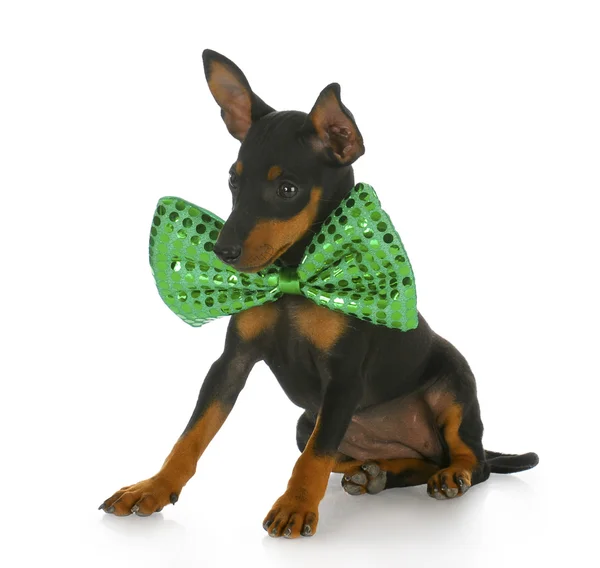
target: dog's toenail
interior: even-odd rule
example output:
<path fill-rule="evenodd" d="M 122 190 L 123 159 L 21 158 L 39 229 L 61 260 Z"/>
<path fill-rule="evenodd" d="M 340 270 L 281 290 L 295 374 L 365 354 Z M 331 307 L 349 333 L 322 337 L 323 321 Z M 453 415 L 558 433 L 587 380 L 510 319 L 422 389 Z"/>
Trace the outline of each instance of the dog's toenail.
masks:
<path fill-rule="evenodd" d="M 175 505 L 179 498 L 177 494 L 175 493 L 171 493 L 170 498 L 170 500 L 171 504 Z"/>
<path fill-rule="evenodd" d="M 112 506 L 107 509 L 105 509 L 105 512 L 109 514 L 110 514 L 114 513 L 115 509 L 115 508 L 116 507 Z"/>
<path fill-rule="evenodd" d="M 303 529 L 301 533 L 304 536 L 312 536 L 312 529 L 310 525 L 306 524 Z"/>
<path fill-rule="evenodd" d="M 137 504 L 133 504 L 135 505 L 131 508 L 131 513 L 135 514 L 136 513 L 139 511 L 139 506 Z"/>

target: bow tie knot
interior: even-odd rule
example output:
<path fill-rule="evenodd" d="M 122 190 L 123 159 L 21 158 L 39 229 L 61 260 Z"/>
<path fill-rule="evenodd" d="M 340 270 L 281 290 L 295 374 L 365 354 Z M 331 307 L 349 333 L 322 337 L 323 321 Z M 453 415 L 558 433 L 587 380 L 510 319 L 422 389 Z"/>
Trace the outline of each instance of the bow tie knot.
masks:
<path fill-rule="evenodd" d="M 297 268 L 293 267 L 283 267 L 279 273 L 279 289 L 283 294 L 298 295 L 302 294 L 300 287 L 300 281 Z"/>

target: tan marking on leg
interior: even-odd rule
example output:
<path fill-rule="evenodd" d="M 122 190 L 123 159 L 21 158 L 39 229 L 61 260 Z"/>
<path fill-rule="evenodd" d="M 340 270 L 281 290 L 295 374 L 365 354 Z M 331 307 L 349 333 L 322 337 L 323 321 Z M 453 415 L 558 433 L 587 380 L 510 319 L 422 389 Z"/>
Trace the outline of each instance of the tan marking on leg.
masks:
<path fill-rule="evenodd" d="M 296 307 L 293 312 L 292 319 L 292 323 L 300 333 L 321 351 L 328 352 L 338 341 L 348 328 L 349 321 L 348 317 L 338 312 L 317 305 L 312 302 L 307 303 Z"/>
<path fill-rule="evenodd" d="M 301 501 L 312 502 L 318 504 L 324 495 L 328 479 L 333 467 L 335 461 L 333 456 L 323 455 L 317 455 L 314 450 L 316 436 L 320 427 L 320 418 L 319 418 L 304 451 L 298 459 L 293 470 L 292 475 L 289 481 L 287 493 Z"/>
<path fill-rule="evenodd" d="M 305 448 L 295 465 L 286 491 L 275 503 L 265 519 L 264 524 L 271 536 L 285 536 L 289 538 L 299 537 L 301 533 L 307 536 L 315 533 L 318 520 L 318 506 L 325 493 L 330 475 L 335 463 L 335 457 L 327 455 L 317 455 L 314 450 L 315 440 L 320 427 L 320 416 Z"/>
<path fill-rule="evenodd" d="M 462 408 L 460 404 L 454 403 L 443 412 L 439 419 L 439 423 L 444 426 L 444 436 L 450 452 L 451 467 L 460 467 L 469 471 L 469 483 L 471 478 L 471 471 L 477 466 L 478 461 L 472 450 L 463 442 L 459 435 L 459 430 L 462 420 Z"/>
<path fill-rule="evenodd" d="M 448 467 L 441 470 L 432 476 L 428 482 L 428 491 L 431 496 L 438 498 L 452 498 L 464 494 L 472 484 L 472 472 L 478 464 L 478 460 L 473 452 L 460 437 L 459 430 L 462 420 L 462 406 L 457 403 L 451 403 L 438 417 L 438 425 L 443 427 L 443 435 L 448 447 L 450 456 L 450 463 Z"/>
<path fill-rule="evenodd" d="M 200 419 L 186 432 L 180 438 L 165 461 L 159 474 L 182 483 L 182 487 L 195 474 L 197 462 L 214 436 L 221 427 L 229 413 L 229 409 L 217 402 L 209 406 Z"/>
<path fill-rule="evenodd" d="M 158 473 L 151 478 L 123 488 L 103 503 L 104 509 L 119 516 L 130 515 L 135 504 L 137 514 L 148 515 L 161 509 L 169 503 L 175 503 L 183 487 L 195 473 L 198 460 L 227 417 L 229 410 L 218 403 L 214 403 L 192 427 L 180 437 Z"/>
<path fill-rule="evenodd" d="M 243 170 L 243 165 L 240 159 L 236 163 L 235 167 L 235 171 L 238 176 L 239 176 L 242 174 Z"/>
<path fill-rule="evenodd" d="M 403 473 L 407 471 L 424 472 L 428 474 L 423 482 L 425 482 L 430 475 L 439 469 L 435 464 L 427 461 L 415 458 L 398 458 L 400 459 L 367 460 L 377 464 L 384 471 L 395 474 Z M 345 461 L 336 461 L 333 471 L 334 473 L 350 474 L 355 472 L 366 462 L 359 460 L 349 460 Z"/>
<path fill-rule="evenodd" d="M 310 228 L 317 214 L 322 191 L 321 187 L 312 187 L 309 203 L 298 214 L 287 220 L 267 219 L 259 221 L 249 234 L 244 243 L 242 256 L 239 261 L 239 270 L 246 272 L 256 272 L 271 264 L 295 243 L 301 239 Z"/>
<path fill-rule="evenodd" d="M 241 338 L 245 341 L 250 341 L 254 339 L 264 332 L 273 328 L 278 317 L 278 309 L 274 303 L 271 303 L 255 307 L 239 313 L 234 316 L 236 328 Z"/>
<path fill-rule="evenodd" d="M 363 460 L 348 459 L 344 454 L 338 454 L 333 471 L 344 475 L 342 486 L 346 492 L 352 495 L 362 495 L 366 493 L 376 494 L 384 490 L 390 482 L 392 487 L 401 486 L 412 486 L 424 484 L 440 468 L 435 464 L 424 459 L 412 458 Z M 401 481 L 397 479 L 390 480 L 389 475 L 401 476 Z"/>
<path fill-rule="evenodd" d="M 282 169 L 280 166 L 274 165 L 273 164 L 268 171 L 267 175 L 267 179 L 268 181 L 272 181 L 279 177 L 282 173 Z"/>

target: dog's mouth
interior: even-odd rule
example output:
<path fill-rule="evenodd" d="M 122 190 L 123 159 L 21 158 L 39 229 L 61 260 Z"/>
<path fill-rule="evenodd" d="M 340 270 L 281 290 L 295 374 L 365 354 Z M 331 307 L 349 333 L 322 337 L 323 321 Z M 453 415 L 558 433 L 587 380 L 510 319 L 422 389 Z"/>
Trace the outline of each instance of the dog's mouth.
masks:
<path fill-rule="evenodd" d="M 266 268 L 272 264 L 290 248 L 294 243 L 290 242 L 283 246 L 278 249 L 274 254 L 270 256 L 269 260 L 258 265 L 250 265 L 235 267 L 238 271 L 242 272 L 251 273 L 255 273 Z"/>

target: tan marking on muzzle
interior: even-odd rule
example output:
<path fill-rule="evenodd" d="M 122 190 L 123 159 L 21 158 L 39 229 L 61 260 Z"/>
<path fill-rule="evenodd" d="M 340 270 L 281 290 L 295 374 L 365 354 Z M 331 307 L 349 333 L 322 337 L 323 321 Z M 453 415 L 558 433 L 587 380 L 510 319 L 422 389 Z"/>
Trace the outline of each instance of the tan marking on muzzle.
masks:
<path fill-rule="evenodd" d="M 240 270 L 247 272 L 255 272 L 271 264 L 289 248 L 304 236 L 316 218 L 318 207 L 322 193 L 322 187 L 313 187 L 311 193 L 309 202 L 303 210 L 293 217 L 287 220 L 271 219 L 260 220 L 247 237 L 243 245 L 243 252 L 238 264 Z"/>

